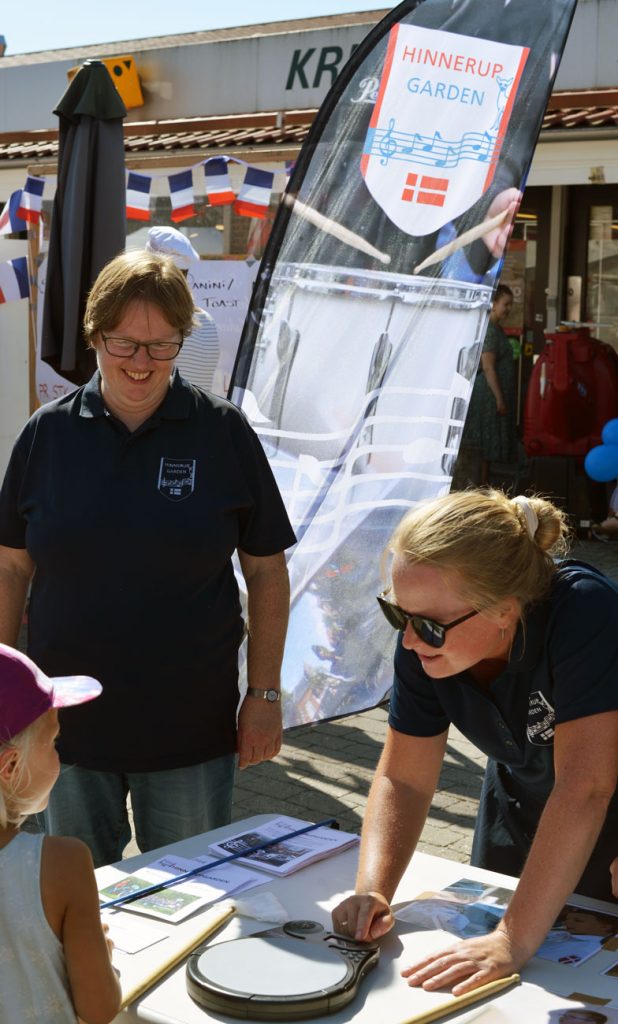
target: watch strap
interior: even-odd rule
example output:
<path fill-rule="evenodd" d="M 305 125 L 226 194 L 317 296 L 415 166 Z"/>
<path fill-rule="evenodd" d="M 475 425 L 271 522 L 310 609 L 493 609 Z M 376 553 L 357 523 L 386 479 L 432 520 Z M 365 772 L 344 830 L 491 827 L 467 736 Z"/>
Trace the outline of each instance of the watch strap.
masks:
<path fill-rule="evenodd" d="M 280 701 L 282 693 L 274 688 L 260 688 L 251 686 L 247 686 L 247 695 L 273 703 Z"/>

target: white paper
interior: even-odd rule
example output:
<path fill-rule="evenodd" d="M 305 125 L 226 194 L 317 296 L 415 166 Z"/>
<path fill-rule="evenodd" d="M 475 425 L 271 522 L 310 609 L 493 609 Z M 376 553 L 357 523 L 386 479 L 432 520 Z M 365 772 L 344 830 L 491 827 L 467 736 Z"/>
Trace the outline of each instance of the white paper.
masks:
<path fill-rule="evenodd" d="M 101 913 L 101 921 L 108 926 L 109 936 L 113 942 L 115 949 L 128 954 L 134 954 L 159 942 L 167 939 L 167 935 L 155 927 L 147 925 L 134 918 L 115 913 L 111 911 Z"/>

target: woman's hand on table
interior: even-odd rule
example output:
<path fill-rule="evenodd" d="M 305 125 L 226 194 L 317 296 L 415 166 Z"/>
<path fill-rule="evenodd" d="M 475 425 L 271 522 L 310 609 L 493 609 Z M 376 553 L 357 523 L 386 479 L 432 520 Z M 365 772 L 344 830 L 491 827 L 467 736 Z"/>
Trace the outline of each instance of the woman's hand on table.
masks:
<path fill-rule="evenodd" d="M 612 862 L 610 866 L 610 871 L 612 888 L 612 892 L 615 897 L 618 898 L 618 856 Z"/>
<path fill-rule="evenodd" d="M 237 748 L 239 757 L 238 764 L 240 769 L 274 758 L 279 752 L 282 741 L 282 726 L 281 703 L 264 701 L 253 698 L 245 698 L 241 706 L 238 717 Z"/>
<path fill-rule="evenodd" d="M 450 987 L 454 995 L 461 995 L 480 986 L 519 971 L 531 954 L 515 950 L 507 933 L 499 928 L 491 934 L 461 941 L 450 947 L 435 953 L 400 972 L 411 987 L 422 987 L 429 991 Z"/>
<path fill-rule="evenodd" d="M 346 899 L 335 908 L 332 914 L 333 927 L 336 932 L 343 935 L 347 935 L 358 941 L 371 941 L 383 936 L 393 927 L 394 918 L 388 901 L 379 892 L 370 892 L 361 894 L 356 894 Z"/>

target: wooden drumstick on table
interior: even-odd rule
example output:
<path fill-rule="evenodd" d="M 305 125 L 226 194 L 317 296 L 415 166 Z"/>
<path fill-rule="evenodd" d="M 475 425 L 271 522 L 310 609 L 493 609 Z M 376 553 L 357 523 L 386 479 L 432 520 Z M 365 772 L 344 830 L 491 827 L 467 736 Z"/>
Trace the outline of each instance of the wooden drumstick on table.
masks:
<path fill-rule="evenodd" d="M 315 226 L 346 244 L 373 257 L 386 265 L 392 261 L 390 255 L 377 249 L 359 235 L 335 221 L 323 215 L 313 208 L 303 203 L 289 194 L 284 194 L 283 201 L 295 213 Z"/>
<path fill-rule="evenodd" d="M 428 267 L 447 258 L 463 247 L 477 240 L 498 227 L 503 223 L 510 211 L 509 206 L 507 208 L 488 220 L 481 222 L 448 243 L 436 250 L 415 267 L 413 273 L 417 274 Z"/>
<path fill-rule="evenodd" d="M 188 935 L 183 937 L 182 946 L 175 948 L 173 953 L 166 957 L 153 962 L 150 970 L 140 979 L 132 983 L 126 988 L 122 985 L 122 998 L 121 1009 L 124 1009 L 186 958 L 195 948 L 223 925 L 235 912 L 236 908 L 232 905 L 226 904 L 225 908 L 220 910 L 216 915 L 208 914 L 208 923 L 196 921 L 197 928 Z"/>
<path fill-rule="evenodd" d="M 457 1012 L 474 1003 L 494 995 L 506 988 L 520 982 L 520 974 L 513 975 L 488 983 L 460 996 L 455 996 L 451 999 L 431 1009 L 412 1016 L 399 1024 L 429 1024 Z"/>

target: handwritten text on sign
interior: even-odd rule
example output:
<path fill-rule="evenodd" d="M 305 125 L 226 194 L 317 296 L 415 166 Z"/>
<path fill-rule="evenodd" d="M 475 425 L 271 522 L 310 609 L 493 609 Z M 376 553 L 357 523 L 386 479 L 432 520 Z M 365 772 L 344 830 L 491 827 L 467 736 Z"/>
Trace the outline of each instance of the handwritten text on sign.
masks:
<path fill-rule="evenodd" d="M 492 180 L 528 49 L 473 37 L 400 24 L 391 30 L 382 78 L 361 161 L 361 169 L 373 197 L 397 226 L 412 235 L 430 234 L 465 211 L 484 194 Z"/>

